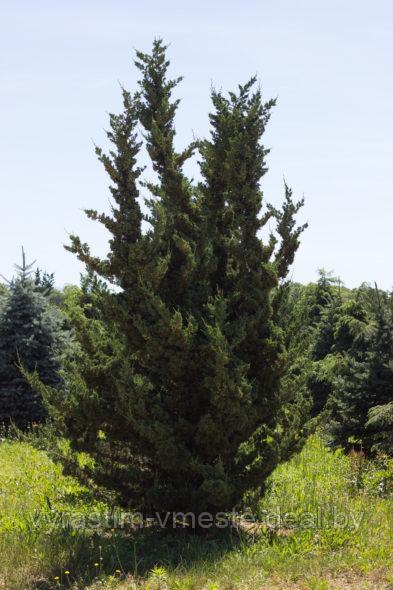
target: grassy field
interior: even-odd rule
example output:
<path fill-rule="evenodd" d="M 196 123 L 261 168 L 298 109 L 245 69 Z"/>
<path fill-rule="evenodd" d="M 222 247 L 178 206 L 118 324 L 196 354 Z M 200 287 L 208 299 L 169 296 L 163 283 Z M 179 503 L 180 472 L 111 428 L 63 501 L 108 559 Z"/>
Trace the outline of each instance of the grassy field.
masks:
<path fill-rule="evenodd" d="M 385 459 L 375 462 L 367 462 L 362 455 L 347 456 L 329 451 L 318 436 L 310 438 L 302 453 L 277 469 L 271 478 L 265 499 L 249 498 L 250 510 L 240 518 L 238 530 L 229 530 L 218 536 L 212 533 L 202 537 L 159 530 L 151 526 L 139 531 L 130 531 L 113 524 L 113 508 L 94 500 L 90 493 L 69 477 L 43 453 L 25 442 L 0 441 L 0 590 L 68 588 L 98 590 L 123 590 L 130 589 L 225 590 L 302 589 L 307 590 L 393 588 L 393 462 Z"/>

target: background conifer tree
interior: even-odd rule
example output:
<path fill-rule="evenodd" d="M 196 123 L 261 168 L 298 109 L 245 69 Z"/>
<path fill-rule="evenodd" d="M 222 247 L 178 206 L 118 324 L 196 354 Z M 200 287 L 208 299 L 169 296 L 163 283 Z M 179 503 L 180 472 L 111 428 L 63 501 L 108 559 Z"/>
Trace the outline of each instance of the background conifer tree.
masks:
<path fill-rule="evenodd" d="M 342 317 L 337 328 L 337 340 L 345 350 L 340 372 L 335 384 L 335 390 L 332 396 L 332 420 L 329 427 L 336 444 L 347 448 L 354 443 L 361 445 L 366 451 L 370 451 L 373 445 L 373 437 L 378 431 L 378 424 L 382 432 L 385 426 L 387 431 L 389 411 L 385 413 L 381 408 L 393 400 L 393 333 L 391 317 L 380 301 L 376 310 L 367 310 L 364 300 L 348 303 L 347 314 Z M 388 404 L 385 410 L 390 410 Z M 376 406 L 380 408 L 373 411 Z M 367 422 L 371 417 L 371 423 Z"/>
<path fill-rule="evenodd" d="M 26 264 L 25 255 L 22 249 L 22 265 L 17 267 L 17 276 L 10 284 L 6 295 L 0 310 L 0 423 L 14 423 L 21 428 L 25 428 L 30 424 L 40 422 L 44 419 L 45 413 L 40 394 L 33 389 L 21 372 L 21 366 L 28 371 L 36 371 L 43 383 L 49 386 L 56 387 L 60 385 L 59 371 L 60 367 L 58 357 L 61 351 L 63 339 L 63 320 L 58 310 L 51 309 L 46 298 L 31 276 L 31 270 L 34 263 L 30 265 Z"/>
<path fill-rule="evenodd" d="M 368 420 L 366 424 L 366 430 L 368 437 L 370 437 L 372 441 L 372 450 L 379 450 L 389 454 L 393 454 L 393 394 L 392 396 L 392 401 L 381 405 L 378 405 L 370 409 L 368 415 Z"/>

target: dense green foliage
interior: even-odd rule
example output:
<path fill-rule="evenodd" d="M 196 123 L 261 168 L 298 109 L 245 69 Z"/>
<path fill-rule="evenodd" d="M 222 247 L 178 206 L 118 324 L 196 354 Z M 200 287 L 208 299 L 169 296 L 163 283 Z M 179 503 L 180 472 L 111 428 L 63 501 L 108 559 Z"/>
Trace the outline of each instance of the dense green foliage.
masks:
<path fill-rule="evenodd" d="M 335 348 L 341 351 L 342 361 L 336 381 L 331 403 L 331 413 L 330 427 L 335 443 L 348 448 L 349 443 L 359 442 L 366 451 L 370 451 L 376 441 L 375 434 L 378 430 L 378 420 L 373 408 L 387 404 L 393 400 L 393 328 L 391 310 L 380 298 L 377 302 L 368 301 L 365 295 L 372 294 L 370 289 L 365 293 L 359 292 L 357 301 L 351 301 L 341 308 L 341 315 L 337 320 Z M 370 410 L 375 419 L 371 423 L 367 423 Z"/>
<path fill-rule="evenodd" d="M 312 401 L 311 412 L 313 419 L 309 426 L 322 425 L 332 445 L 349 449 L 355 446 L 369 452 L 377 449 L 392 452 L 392 432 L 391 403 L 393 399 L 393 350 L 392 295 L 363 284 L 359 289 L 349 290 L 342 286 L 341 282 L 322 271 L 318 282 L 307 286 L 291 285 L 285 301 L 279 311 L 294 353 L 294 366 L 299 366 L 298 372 L 289 379 L 292 384 L 298 380 L 306 388 Z"/>
<path fill-rule="evenodd" d="M 2 299 L 0 311 L 0 423 L 13 423 L 21 428 L 25 428 L 30 424 L 40 422 L 45 418 L 45 412 L 40 395 L 28 382 L 21 370 L 35 371 L 45 386 L 58 387 L 61 383 L 59 375 L 60 366 L 59 359 L 64 343 L 63 319 L 58 309 L 50 307 L 47 300 L 48 286 L 42 283 L 37 274 L 34 281 L 30 276 L 31 267 L 26 265 L 23 253 L 23 264 L 18 269 L 18 276 L 12 281 Z"/>
<path fill-rule="evenodd" d="M 123 90 L 124 113 L 111 116 L 108 136 L 113 148 L 107 156 L 97 147 L 97 153 L 111 179 L 112 216 L 88 210 L 87 216 L 102 223 L 111 233 L 110 252 L 104 261 L 92 256 L 88 246 L 73 235 L 70 249 L 85 263 L 90 275 L 97 275 L 117 288 L 109 289 L 97 284 L 90 295 L 95 301 L 94 317 L 76 313 L 77 337 L 84 352 L 69 381 L 66 397 L 52 396 L 52 405 L 75 449 L 88 452 L 95 461 L 90 476 L 97 484 L 117 492 L 120 501 L 150 514 L 157 511 L 212 512 L 233 508 L 250 488 L 263 488 L 264 481 L 282 458 L 295 451 L 303 420 L 299 390 L 280 385 L 287 366 L 285 339 L 274 310 L 304 229 L 295 225 L 295 217 L 302 203 L 293 203 L 291 191 L 286 185 L 282 211 L 263 204 L 260 180 L 267 170 L 265 160 L 268 150 L 260 143 L 274 102 L 264 103 L 253 79 L 227 98 L 219 92 L 212 92 L 211 137 L 176 152 L 174 120 L 178 102 L 171 97 L 178 81 L 167 78 L 168 63 L 162 41 L 155 41 L 151 56 L 138 52 L 136 64 L 141 72 L 140 91 L 134 96 Z M 139 202 L 139 178 L 142 173 L 137 161 L 141 146 L 135 129 L 139 121 L 143 127 L 147 150 L 157 181 L 143 185 L 152 193 L 147 217 L 142 214 Z M 202 181 L 194 185 L 183 172 L 183 164 L 199 149 Z M 271 220 L 276 222 L 276 234 L 263 240 L 260 233 Z M 142 231 L 143 218 L 148 224 L 148 231 Z"/>

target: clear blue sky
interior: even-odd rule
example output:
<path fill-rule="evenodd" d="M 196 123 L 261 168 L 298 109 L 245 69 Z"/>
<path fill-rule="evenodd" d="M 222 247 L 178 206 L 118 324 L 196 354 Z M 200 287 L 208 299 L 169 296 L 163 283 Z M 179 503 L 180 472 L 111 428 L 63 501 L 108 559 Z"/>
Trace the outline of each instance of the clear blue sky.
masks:
<path fill-rule="evenodd" d="M 132 64 L 133 48 L 148 50 L 155 35 L 169 41 L 173 74 L 185 74 L 180 92 L 183 100 L 178 115 L 178 141 L 181 146 L 195 136 L 207 134 L 210 85 L 230 90 L 256 72 L 260 77 L 265 97 L 279 96 L 265 141 L 272 149 L 263 188 L 267 199 L 278 205 L 282 197 L 283 177 L 306 202 L 302 217 L 310 223 L 294 266 L 293 277 L 303 283 L 315 279 L 318 267 L 334 270 L 349 287 L 375 279 L 382 288 L 392 288 L 393 206 L 391 179 L 393 148 L 393 1 L 333 0 L 326 2 L 315 0 L 201 0 L 192 3 L 178 0 L 137 2 L 133 0 L 48 2 L 4 2 L 0 19 L 1 70 L 0 121 L 0 273 L 11 276 L 23 243 L 30 258 L 37 258 L 41 267 L 56 272 L 58 285 L 78 281 L 81 265 L 62 248 L 69 232 L 77 232 L 99 254 L 106 252 L 106 234 L 82 214 L 83 207 L 108 210 L 108 181 L 94 155 L 93 141 L 104 147 L 108 112 L 120 109 L 119 81 L 132 91 L 137 75 Z"/>

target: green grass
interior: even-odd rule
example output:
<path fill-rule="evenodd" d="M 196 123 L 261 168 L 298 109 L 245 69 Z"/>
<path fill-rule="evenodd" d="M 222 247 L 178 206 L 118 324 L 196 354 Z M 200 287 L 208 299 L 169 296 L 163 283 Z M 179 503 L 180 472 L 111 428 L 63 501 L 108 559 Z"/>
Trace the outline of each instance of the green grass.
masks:
<path fill-rule="evenodd" d="M 366 461 L 362 456 L 347 456 L 329 451 L 318 436 L 310 438 L 302 453 L 278 468 L 272 476 L 264 499 L 249 498 L 253 513 L 258 515 L 258 524 L 241 520 L 239 531 L 217 536 L 195 537 L 182 533 L 175 534 L 150 528 L 136 532 L 113 529 L 104 520 L 109 508 L 96 501 L 89 492 L 61 471 L 43 451 L 38 451 L 26 442 L 0 442 L 0 590 L 67 588 L 98 590 L 125 590 L 130 588 L 193 590 L 221 590 L 297 588 L 320 590 L 331 588 L 393 588 L 393 497 L 392 492 L 393 462 L 383 458 L 377 462 Z"/>

